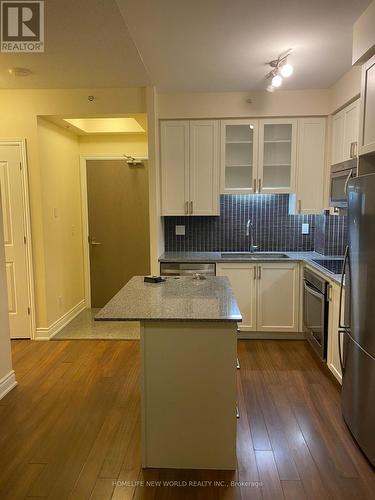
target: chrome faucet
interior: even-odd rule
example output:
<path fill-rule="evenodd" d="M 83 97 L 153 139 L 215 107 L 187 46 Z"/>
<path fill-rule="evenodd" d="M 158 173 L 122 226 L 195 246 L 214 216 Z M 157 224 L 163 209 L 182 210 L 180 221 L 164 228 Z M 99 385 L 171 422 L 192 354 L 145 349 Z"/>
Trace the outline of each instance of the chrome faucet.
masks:
<path fill-rule="evenodd" d="M 250 253 L 253 253 L 258 247 L 254 245 L 254 230 L 252 222 L 250 218 L 247 222 L 246 227 L 246 236 L 250 237 L 250 242 L 249 249 Z"/>

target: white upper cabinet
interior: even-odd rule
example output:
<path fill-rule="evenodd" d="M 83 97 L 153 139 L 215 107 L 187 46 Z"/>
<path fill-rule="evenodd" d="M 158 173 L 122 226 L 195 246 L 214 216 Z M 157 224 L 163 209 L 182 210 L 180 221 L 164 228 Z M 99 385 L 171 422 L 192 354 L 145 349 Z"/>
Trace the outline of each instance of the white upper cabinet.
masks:
<path fill-rule="evenodd" d="M 331 152 L 331 164 L 335 164 L 340 163 L 343 159 L 343 153 L 344 131 L 344 117 L 343 113 L 338 113 L 332 117 L 332 129 Z"/>
<path fill-rule="evenodd" d="M 296 142 L 297 136 L 297 120 L 293 119 L 274 119 L 270 120 L 261 120 L 259 134 L 259 157 L 258 180 L 258 192 L 265 193 L 289 193 L 295 191 L 295 180 L 296 158 L 297 146 Z"/>
<path fill-rule="evenodd" d="M 375 152 L 375 56 L 363 65 L 362 74 L 361 99 L 360 133 L 360 141 L 359 154 L 371 154 Z"/>
<path fill-rule="evenodd" d="M 189 121 L 167 121 L 161 123 L 161 178 L 162 200 L 162 215 L 184 215 L 187 211 L 187 203 L 189 200 Z"/>
<path fill-rule="evenodd" d="M 238 194 L 245 193 L 288 193 L 293 192 L 295 185 L 297 119 L 273 119 L 271 120 L 222 120 L 221 125 L 221 153 L 222 157 L 221 182 L 221 192 Z"/>
<path fill-rule="evenodd" d="M 214 215 L 219 213 L 219 129 L 219 125 L 218 121 L 208 121 L 199 120 L 190 122 L 190 182 L 189 186 L 190 190 L 190 210 L 191 214 L 202 215 Z"/>
<path fill-rule="evenodd" d="M 359 100 L 356 100 L 332 117 L 332 132 L 331 155 L 331 164 L 339 163 L 356 157 L 358 153 L 359 121 Z"/>
<path fill-rule="evenodd" d="M 161 185 L 162 215 L 219 215 L 219 125 L 217 120 L 197 120 L 195 121 L 162 121 L 160 126 L 161 142 Z"/>
<path fill-rule="evenodd" d="M 357 156 L 358 152 L 359 123 L 359 114 L 360 110 L 359 99 L 343 110 L 344 114 L 344 132 L 343 149 L 343 153 L 344 161 L 353 158 Z"/>
<path fill-rule="evenodd" d="M 253 193 L 257 190 L 255 184 L 257 176 L 258 131 L 258 122 L 255 120 L 221 120 L 221 189 L 222 193 L 235 194 Z"/>
<path fill-rule="evenodd" d="M 297 184 L 296 197 L 297 203 L 296 212 L 303 214 L 320 213 L 324 208 L 325 164 L 326 118 L 304 118 L 298 120 L 298 141 Z"/>

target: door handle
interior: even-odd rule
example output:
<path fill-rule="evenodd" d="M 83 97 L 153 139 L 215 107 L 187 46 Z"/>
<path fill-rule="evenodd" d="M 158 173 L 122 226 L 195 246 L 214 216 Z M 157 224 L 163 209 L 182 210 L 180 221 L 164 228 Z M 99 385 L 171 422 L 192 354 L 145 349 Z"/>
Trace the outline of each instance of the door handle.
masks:
<path fill-rule="evenodd" d="M 261 193 L 262 185 L 262 181 L 259 177 L 258 182 L 258 193 Z"/>
<path fill-rule="evenodd" d="M 257 193 L 257 182 L 255 178 L 253 180 L 253 192 L 256 193 Z"/>
<path fill-rule="evenodd" d="M 257 278 L 257 268 L 258 267 L 254 266 L 253 271 L 253 279 L 256 280 Z"/>
<path fill-rule="evenodd" d="M 190 214 L 193 214 L 193 201 L 190 201 Z"/>
<path fill-rule="evenodd" d="M 93 246 L 97 246 L 101 245 L 101 242 L 96 241 L 96 239 L 94 236 L 92 239 L 91 237 L 90 244 Z"/>
<path fill-rule="evenodd" d="M 189 211 L 189 203 L 187 200 L 185 203 L 185 214 L 188 215 Z"/>
<path fill-rule="evenodd" d="M 298 201 L 298 213 L 301 214 L 302 210 L 302 203 L 300 199 Z"/>
<path fill-rule="evenodd" d="M 258 279 L 260 280 L 262 276 L 262 273 L 261 266 L 258 266 Z"/>

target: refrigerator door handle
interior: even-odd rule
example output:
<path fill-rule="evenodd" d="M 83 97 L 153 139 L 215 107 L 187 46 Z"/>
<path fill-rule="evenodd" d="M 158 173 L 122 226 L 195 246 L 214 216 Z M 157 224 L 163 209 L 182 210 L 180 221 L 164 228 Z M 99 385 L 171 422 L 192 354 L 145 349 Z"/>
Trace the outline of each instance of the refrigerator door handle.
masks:
<path fill-rule="evenodd" d="M 348 325 L 342 324 L 342 304 L 344 281 L 346 264 L 348 260 L 349 254 L 349 246 L 346 246 L 343 264 L 341 277 L 340 288 L 339 309 L 339 329 L 341 330 L 350 329 L 350 325 Z"/>
<path fill-rule="evenodd" d="M 352 168 L 349 172 L 349 173 L 345 182 L 345 185 L 344 190 L 345 194 L 347 194 L 348 186 L 348 184 L 350 180 L 353 175 L 353 170 Z"/>
<path fill-rule="evenodd" d="M 340 334 L 345 334 L 346 332 L 345 330 L 339 329 L 338 332 L 338 344 L 339 356 L 339 360 L 341 371 L 341 375 L 343 376 L 345 368 L 344 359 L 342 348 L 342 335 Z"/>

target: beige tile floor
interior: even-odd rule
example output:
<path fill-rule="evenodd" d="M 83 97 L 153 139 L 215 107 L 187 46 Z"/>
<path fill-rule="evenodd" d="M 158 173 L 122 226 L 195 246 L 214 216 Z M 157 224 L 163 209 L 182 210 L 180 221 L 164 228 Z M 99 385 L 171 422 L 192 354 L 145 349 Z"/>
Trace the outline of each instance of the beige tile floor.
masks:
<path fill-rule="evenodd" d="M 79 314 L 76 318 L 53 337 L 53 340 L 95 339 L 112 339 L 132 340 L 140 338 L 140 326 L 139 322 L 114 322 L 110 321 L 100 322 L 94 322 L 94 316 L 100 309 L 86 309 Z"/>

